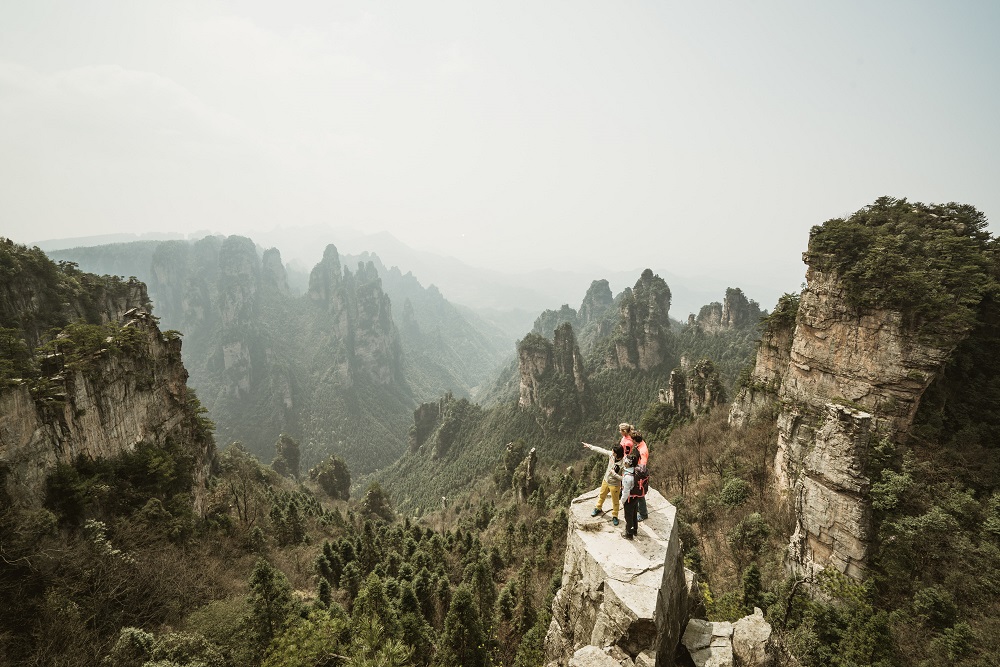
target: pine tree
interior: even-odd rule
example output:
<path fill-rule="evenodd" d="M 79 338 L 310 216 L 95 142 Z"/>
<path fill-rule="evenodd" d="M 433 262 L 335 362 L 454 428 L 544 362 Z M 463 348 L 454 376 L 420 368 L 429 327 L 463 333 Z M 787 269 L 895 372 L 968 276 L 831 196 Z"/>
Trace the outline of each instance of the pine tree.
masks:
<path fill-rule="evenodd" d="M 484 667 L 489 664 L 489 656 L 486 644 L 487 639 L 483 630 L 479 612 L 471 591 L 464 585 L 460 585 L 454 595 L 445 622 L 442 643 L 461 667 Z"/>
<path fill-rule="evenodd" d="M 352 656 L 346 667 L 406 667 L 411 664 L 413 649 L 394 637 L 389 637 L 379 622 L 374 617 L 368 617 L 354 624 L 353 642 L 351 646 Z"/>
<path fill-rule="evenodd" d="M 361 505 L 362 512 L 371 517 L 376 517 L 387 521 L 391 521 L 395 518 L 395 514 L 392 508 L 388 497 L 377 482 L 373 482 L 369 485 Z"/>
<path fill-rule="evenodd" d="M 516 593 L 515 626 L 518 634 L 522 636 L 528 632 L 535 623 L 537 616 L 537 612 L 532 593 L 532 570 L 527 560 L 519 570 L 517 581 Z"/>
<path fill-rule="evenodd" d="M 261 653 L 284 626 L 293 610 L 291 587 L 285 575 L 262 558 L 257 561 L 249 581 L 249 600 L 251 608 L 249 619 L 250 630 L 258 641 L 258 647 Z"/>
<path fill-rule="evenodd" d="M 742 604 L 743 608 L 746 613 L 752 613 L 755 606 L 759 606 L 762 590 L 761 573 L 758 567 L 755 563 L 751 563 L 744 572 L 742 578 Z"/>
<path fill-rule="evenodd" d="M 329 607 L 332 600 L 332 589 L 329 582 L 324 578 L 319 581 L 317 593 L 317 598 L 320 604 L 325 608 Z"/>
<path fill-rule="evenodd" d="M 373 618 L 377 620 L 387 635 L 394 637 L 398 635 L 398 620 L 396 611 L 385 592 L 385 587 L 381 578 L 372 572 L 368 577 L 355 599 L 352 612 L 352 622 L 356 625 L 366 618 Z"/>
<path fill-rule="evenodd" d="M 348 596 L 349 608 L 350 608 L 361 587 L 361 571 L 356 561 L 352 561 L 345 566 L 341 579 L 341 589 L 345 591 Z"/>
<path fill-rule="evenodd" d="M 483 557 L 475 562 L 468 565 L 464 571 L 463 582 L 469 587 L 476 601 L 481 619 L 492 619 L 493 609 L 497 596 L 496 587 L 493 581 L 488 562 Z"/>

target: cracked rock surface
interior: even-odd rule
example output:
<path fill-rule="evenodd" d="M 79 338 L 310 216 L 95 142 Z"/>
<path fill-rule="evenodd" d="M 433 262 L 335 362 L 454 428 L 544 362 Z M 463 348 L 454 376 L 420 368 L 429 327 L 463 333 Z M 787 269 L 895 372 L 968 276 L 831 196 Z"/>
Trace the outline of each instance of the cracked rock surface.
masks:
<path fill-rule="evenodd" d="M 570 506 L 566 557 L 562 585 L 553 602 L 553 617 L 546 639 L 546 658 L 550 665 L 566 665 L 586 646 L 596 647 L 600 653 L 621 656 L 620 664 L 672 664 L 682 628 L 686 620 L 687 594 L 675 508 L 652 488 L 647 495 L 649 518 L 640 523 L 637 537 L 630 541 L 622 538 L 623 525 L 613 527 L 610 512 L 591 518 L 598 493 L 596 489 L 574 499 Z M 598 655 L 589 649 L 583 655 Z"/>

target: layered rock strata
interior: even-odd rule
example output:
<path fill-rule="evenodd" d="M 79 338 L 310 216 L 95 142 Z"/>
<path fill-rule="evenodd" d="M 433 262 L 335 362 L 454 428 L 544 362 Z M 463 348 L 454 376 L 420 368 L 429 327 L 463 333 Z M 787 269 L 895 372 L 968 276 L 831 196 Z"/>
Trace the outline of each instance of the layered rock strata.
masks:
<path fill-rule="evenodd" d="M 5 389 L 0 394 L 0 466 L 5 472 L 7 494 L 26 506 L 39 506 L 44 498 L 46 477 L 60 463 L 72 463 L 78 456 L 104 460 L 133 450 L 141 443 L 164 447 L 169 441 L 183 443 L 195 457 L 195 508 L 200 511 L 214 450 L 212 438 L 199 427 L 194 409 L 188 402 L 187 373 L 181 361 L 179 337 L 164 337 L 151 316 L 144 311 L 133 310 L 127 314 L 124 326 L 139 331 L 137 347 L 126 353 L 101 350 L 82 368 L 61 368 L 50 377 L 46 398 L 33 397 L 25 384 Z"/>
<path fill-rule="evenodd" d="M 553 618 L 545 640 L 546 659 L 551 667 L 570 664 L 602 664 L 582 661 L 587 655 L 596 660 L 599 653 L 608 656 L 619 665 L 673 665 L 676 651 L 687 618 L 688 594 L 675 508 L 652 488 L 647 497 L 649 519 L 640 523 L 637 538 L 628 542 L 622 537 L 622 526 L 613 527 L 608 516 L 591 517 L 598 490 L 586 493 L 573 500 L 570 507 L 567 545 L 562 585 L 553 602 Z"/>
<path fill-rule="evenodd" d="M 649 269 L 645 269 L 633 289 L 626 289 L 621 298 L 619 306 L 619 322 L 615 331 L 613 345 L 606 360 L 606 366 L 617 369 L 648 370 L 658 366 L 668 360 L 671 352 L 669 348 L 670 336 L 669 310 L 672 296 L 669 288 L 664 280 Z"/>
<path fill-rule="evenodd" d="M 681 367 L 672 371 L 669 378 L 668 387 L 659 391 L 658 400 L 671 406 L 676 414 L 687 417 L 708 413 L 712 408 L 725 402 L 726 398 L 724 387 L 714 364 L 708 359 L 704 359 L 692 365 L 683 358 Z"/>
<path fill-rule="evenodd" d="M 519 407 L 524 408 L 537 407 L 549 418 L 580 417 L 582 403 L 587 387 L 586 374 L 581 353 L 572 328 L 567 322 L 555 329 L 553 342 L 538 334 L 530 333 L 518 343 L 519 395 Z"/>
<path fill-rule="evenodd" d="M 790 547 L 791 565 L 808 570 L 831 566 L 853 577 L 863 577 L 868 560 L 870 509 L 866 471 L 868 447 L 874 437 L 895 439 L 909 429 L 925 389 L 940 372 L 959 339 L 928 344 L 904 324 L 901 312 L 884 310 L 860 313 L 849 305 L 844 286 L 835 273 L 814 268 L 826 263 L 805 253 L 807 286 L 802 292 L 793 323 L 778 316 L 764 334 L 753 373 L 734 404 L 730 418 L 733 423 L 744 424 L 773 407 L 777 408 L 778 441 L 774 467 L 777 486 L 792 495 L 799 523 Z"/>
<path fill-rule="evenodd" d="M 718 333 L 725 330 L 742 329 L 748 328 L 756 325 L 761 315 L 759 304 L 753 300 L 749 300 L 739 288 L 728 288 L 723 302 L 713 302 L 701 308 L 697 317 L 691 315 L 688 319 L 688 325 L 695 324 L 707 333 Z"/>

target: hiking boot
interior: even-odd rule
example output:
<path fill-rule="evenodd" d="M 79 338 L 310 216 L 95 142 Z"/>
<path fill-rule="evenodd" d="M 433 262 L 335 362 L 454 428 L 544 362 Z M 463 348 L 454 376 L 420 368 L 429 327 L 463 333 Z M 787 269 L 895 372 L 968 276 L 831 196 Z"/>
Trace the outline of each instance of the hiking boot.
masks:
<path fill-rule="evenodd" d="M 627 532 L 623 532 L 623 537 L 628 540 L 630 540 L 635 539 L 633 535 L 626 531 Z"/>
<path fill-rule="evenodd" d="M 648 518 L 645 516 L 638 516 L 636 520 L 640 522 L 645 520 Z"/>
<path fill-rule="evenodd" d="M 591 514 L 592 517 L 594 517 L 598 516 L 601 512 L 601 510 L 594 508 Z"/>
<path fill-rule="evenodd" d="M 616 517 L 615 516 L 612 520 L 612 522 L 614 526 L 618 526 L 619 524 L 619 519 Z"/>

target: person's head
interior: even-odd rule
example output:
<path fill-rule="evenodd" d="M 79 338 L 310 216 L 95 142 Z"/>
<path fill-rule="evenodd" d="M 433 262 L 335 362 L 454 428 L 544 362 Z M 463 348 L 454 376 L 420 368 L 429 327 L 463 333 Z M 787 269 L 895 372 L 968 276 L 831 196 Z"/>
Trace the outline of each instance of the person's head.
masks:
<path fill-rule="evenodd" d="M 632 431 L 631 436 L 633 440 L 636 444 L 643 442 L 643 437 L 640 431 Z"/>
<path fill-rule="evenodd" d="M 630 435 L 632 428 L 629 423 L 624 422 L 619 424 L 619 430 L 622 434 L 626 436 Z"/>
<path fill-rule="evenodd" d="M 634 467 L 638 464 L 639 457 L 634 454 L 632 454 L 627 457 L 626 462 L 627 467 Z"/>
<path fill-rule="evenodd" d="M 624 456 L 624 449 L 621 444 L 615 444 L 612 448 L 612 452 L 615 460 L 620 461 Z"/>

